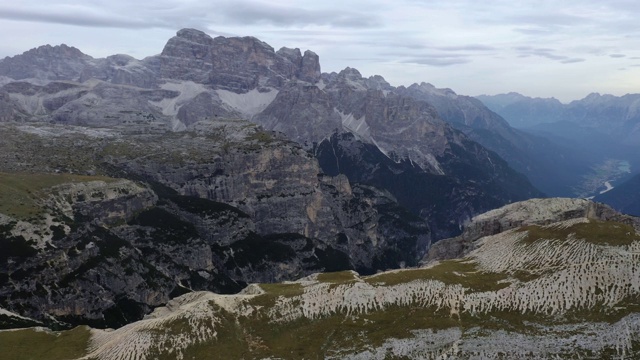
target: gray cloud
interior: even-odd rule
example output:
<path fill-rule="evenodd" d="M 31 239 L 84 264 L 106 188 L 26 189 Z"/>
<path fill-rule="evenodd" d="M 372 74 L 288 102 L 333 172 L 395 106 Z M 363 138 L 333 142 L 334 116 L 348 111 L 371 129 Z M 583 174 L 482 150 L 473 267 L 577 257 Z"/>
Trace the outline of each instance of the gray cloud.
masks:
<path fill-rule="evenodd" d="M 553 60 L 564 60 L 568 58 L 566 56 L 558 55 L 554 54 L 552 49 L 540 48 L 536 49 L 534 49 L 530 51 L 530 55 L 533 55 L 546 58 Z"/>
<path fill-rule="evenodd" d="M 72 6 L 62 3 L 50 3 L 45 6 L 29 6 L 32 2 L 0 5 L 0 19 L 53 23 L 89 27 L 123 28 L 132 29 L 161 27 L 165 28 L 188 27 L 205 28 L 210 23 L 230 25 L 242 25 L 267 24 L 279 27 L 286 27 L 316 25 L 338 28 L 375 28 L 382 24 L 377 14 L 368 14 L 364 12 L 342 11 L 338 12 L 330 8 L 324 9 L 316 8 L 310 9 L 297 6 L 287 6 L 252 0 L 222 0 L 209 4 L 199 1 L 184 3 L 168 0 L 147 4 L 121 2 L 116 0 L 111 3 L 102 3 L 98 5 Z M 126 11 L 120 11 L 120 7 L 125 7 Z"/>
<path fill-rule="evenodd" d="M 87 27 L 127 28 L 132 29 L 146 28 L 156 26 L 159 24 L 152 24 L 135 19 L 121 18 L 104 13 L 100 14 L 84 11 L 78 8 L 76 12 L 61 11 L 55 8 L 43 9 L 16 9 L 3 7 L 5 8 L 0 8 L 0 18 L 10 20 L 17 20 L 37 22 L 42 22 L 71 25 Z"/>
<path fill-rule="evenodd" d="M 609 57 L 614 58 L 623 58 L 627 56 L 624 54 L 610 54 Z"/>
<path fill-rule="evenodd" d="M 584 24 L 585 21 L 590 21 L 590 19 L 583 17 L 573 15 L 558 13 L 541 13 L 537 14 L 526 14 L 507 16 L 504 20 L 519 24 L 526 24 L 536 26 L 550 27 L 557 26 L 568 26 L 578 24 Z"/>
<path fill-rule="evenodd" d="M 471 62 L 470 58 L 462 57 L 450 57 L 444 56 L 440 57 L 436 56 L 427 56 L 429 57 L 424 57 L 408 59 L 401 61 L 401 63 L 410 64 L 424 65 L 440 67 L 444 67 L 453 65 L 464 64 Z"/>
<path fill-rule="evenodd" d="M 528 57 L 535 56 L 558 61 L 563 64 L 568 64 L 582 62 L 586 61 L 586 59 L 577 57 L 571 57 L 557 54 L 555 49 L 547 48 L 535 48 L 523 46 L 524 47 L 517 47 L 517 57 L 523 58 Z"/>
<path fill-rule="evenodd" d="M 529 35 L 546 35 L 554 33 L 555 32 L 549 29 L 535 28 L 514 28 L 513 31 L 524 34 Z"/>
<path fill-rule="evenodd" d="M 451 46 L 435 47 L 436 49 L 448 51 L 458 51 L 479 52 L 484 52 L 495 51 L 496 49 L 495 47 L 486 45 L 476 44 L 468 44 L 470 45 L 455 46 Z"/>
<path fill-rule="evenodd" d="M 565 59 L 560 61 L 562 64 L 566 64 L 577 63 L 586 61 L 586 59 L 580 58 L 568 58 L 570 59 Z"/>
<path fill-rule="evenodd" d="M 365 14 L 362 12 L 354 12 L 336 11 L 331 9 L 325 10 L 316 9 L 312 10 L 291 6 L 280 6 L 267 3 L 252 1 L 239 2 L 235 1 L 229 5 L 220 7 L 217 9 L 224 18 L 230 23 L 257 24 L 263 23 L 281 26 L 324 25 L 341 28 L 373 28 L 381 26 L 381 22 L 378 17 Z"/>

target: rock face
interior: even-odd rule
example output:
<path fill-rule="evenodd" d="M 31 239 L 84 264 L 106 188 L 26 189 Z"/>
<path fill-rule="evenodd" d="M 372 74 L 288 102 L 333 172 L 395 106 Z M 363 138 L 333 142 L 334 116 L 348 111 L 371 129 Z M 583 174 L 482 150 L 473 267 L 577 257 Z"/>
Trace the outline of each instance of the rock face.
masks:
<path fill-rule="evenodd" d="M 376 146 L 358 140 L 350 133 L 333 135 L 319 144 L 315 150 L 317 157 L 324 172 L 330 175 L 345 174 L 351 182 L 367 184 L 386 190 L 393 194 L 400 204 L 427 220 L 437 240 L 459 232 L 460 224 L 464 223 L 476 213 L 499 206 L 503 201 L 522 198 L 522 191 L 527 185 L 526 179 L 521 178 L 519 186 L 516 181 L 518 175 L 512 172 L 504 162 L 490 153 L 480 153 L 493 161 L 492 171 L 483 174 L 472 164 L 477 164 L 478 158 L 465 159 L 462 151 L 450 157 L 443 156 L 438 158 L 443 174 L 434 174 L 425 170 L 409 159 L 396 162 L 385 155 Z M 505 183 L 500 180 L 507 177 L 511 179 L 511 183 Z M 535 197 L 539 193 L 531 192 L 527 197 Z"/>
<path fill-rule="evenodd" d="M 125 134 L 114 131 L 96 134 L 84 127 L 56 126 L 4 128 L 3 155 L 10 157 L 20 154 L 7 169 L 13 172 L 0 180 L 9 189 L 23 177 L 30 180 L 26 184 L 56 183 L 51 187 L 22 189 L 20 195 L 34 203 L 32 211 L 23 214 L 13 210 L 23 198 L 0 191 L 4 207 L 0 240 L 10 249 L 0 259 L 0 306 L 49 325 L 90 324 L 97 327 L 117 327 L 138 319 L 155 307 L 182 293 L 197 290 L 208 290 L 225 293 L 237 292 L 247 283 L 291 280 L 314 272 L 353 269 L 366 273 L 391 268 L 416 265 L 430 245 L 430 231 L 424 221 L 404 210 L 390 194 L 372 187 L 350 184 L 346 177 L 321 175 L 317 161 L 297 145 L 274 133 L 266 132 L 246 122 L 237 120 L 213 124 L 208 122 L 196 133 Z M 113 178 L 72 180 L 41 173 L 60 169 L 108 174 Z"/>
<path fill-rule="evenodd" d="M 79 76 L 55 83 L 59 91 L 53 91 L 52 84 L 39 85 L 32 82 L 10 83 L 3 87 L 14 109 L 6 112 L 25 114 L 27 118 L 73 125 L 116 128 L 121 131 L 137 133 L 194 130 L 203 122 L 242 117 L 259 124 L 266 129 L 281 132 L 310 151 L 334 134 L 353 134 L 358 141 L 372 146 L 387 159 L 383 161 L 415 164 L 414 171 L 424 178 L 437 175 L 428 185 L 434 192 L 447 194 L 433 205 L 433 197 L 423 196 L 417 205 L 403 201 L 399 204 L 431 224 L 442 224 L 433 234 L 435 240 L 459 233 L 461 222 L 477 213 L 511 202 L 543 195 L 500 159 L 442 120 L 433 104 L 440 105 L 438 98 L 415 95 L 423 88 L 395 89 L 379 75 L 364 79 L 356 69 L 348 68 L 336 74 L 321 74 L 318 56 L 312 52 L 286 48 L 276 51 L 268 45 L 252 37 L 237 38 L 211 37 L 199 30 L 183 29 L 170 39 L 160 55 L 139 61 L 124 55 L 116 55 L 103 59 L 88 59 Z M 474 104 L 452 102 L 447 105 L 451 113 L 470 113 L 470 109 L 480 109 Z M 380 183 L 388 180 L 362 183 L 389 192 L 399 198 L 407 196 Z M 350 174 L 349 181 L 359 183 L 372 174 Z M 402 172 L 397 181 L 408 184 L 411 172 Z M 2 61 L 19 61 L 18 57 Z"/>
<path fill-rule="evenodd" d="M 177 297 L 142 320 L 111 331 L 82 328 L 62 333 L 49 332 L 21 355 L 35 353 L 61 336 L 85 346 L 74 358 L 93 358 L 111 360 L 168 357 L 191 358 L 214 352 L 224 358 L 285 358 L 294 353 L 300 358 L 319 357 L 334 359 L 441 358 L 481 359 L 582 358 L 636 358 L 640 352 L 637 339 L 640 335 L 640 316 L 636 299 L 640 294 L 640 276 L 637 264 L 640 247 L 640 219 L 625 216 L 592 202 L 570 199 L 544 199 L 517 203 L 477 216 L 478 224 L 498 223 L 515 227 L 474 240 L 474 249 L 463 258 L 441 261 L 422 268 L 390 271 L 364 277 L 350 271 L 326 274 L 314 274 L 296 281 L 278 284 L 251 284 L 238 294 L 225 296 L 206 292 L 194 292 Z M 0 340 L 11 345 L 16 341 L 16 333 L 0 332 Z M 20 330 L 18 339 L 30 339 L 38 333 L 32 329 Z"/>
<path fill-rule="evenodd" d="M 183 29 L 178 32 L 176 37 L 170 39 L 160 55 L 160 77 L 191 81 L 238 93 L 243 93 L 255 88 L 269 86 L 279 88 L 287 81 L 298 78 L 303 81 L 314 82 L 318 80 L 320 76 L 319 56 L 310 51 L 306 51 L 303 57 L 298 50 L 283 49 L 277 53 L 267 44 L 253 37 L 235 38 L 228 38 L 220 37 L 212 38 L 200 31 L 191 29 Z"/>
<path fill-rule="evenodd" d="M 79 82 L 84 82 L 91 79 L 97 79 L 115 84 L 130 85 L 146 88 L 151 88 L 157 85 L 158 80 L 156 75 L 152 68 L 152 59 L 140 61 L 130 56 L 122 54 L 110 56 L 104 59 L 99 59 L 94 61 L 92 66 L 85 67 L 80 75 Z"/>
<path fill-rule="evenodd" d="M 453 129 L 439 117 L 435 109 L 426 101 L 390 91 L 390 86 L 380 77 L 364 79 L 357 70 L 348 68 L 337 74 L 325 77 L 322 87 L 297 84 L 281 90 L 273 101 L 265 110 L 253 117 L 254 121 L 269 129 L 280 131 L 303 144 L 316 144 L 316 154 L 325 172 L 332 174 L 346 174 L 351 182 L 361 182 L 388 190 L 406 207 L 416 214 L 429 220 L 436 239 L 457 233 L 460 223 L 474 214 L 499 206 L 504 203 L 543 195 L 530 186 L 527 180 L 510 169 L 501 159 L 472 142 L 462 133 Z M 421 185 L 405 186 L 418 178 Z M 386 169 L 377 167 L 380 163 L 385 164 Z"/>

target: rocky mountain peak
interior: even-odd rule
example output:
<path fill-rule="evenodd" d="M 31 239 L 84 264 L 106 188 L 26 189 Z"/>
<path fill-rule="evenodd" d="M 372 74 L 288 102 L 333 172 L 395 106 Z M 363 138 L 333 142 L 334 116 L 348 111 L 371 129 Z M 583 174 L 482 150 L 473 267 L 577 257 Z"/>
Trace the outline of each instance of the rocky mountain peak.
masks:
<path fill-rule="evenodd" d="M 191 81 L 215 88 L 226 90 L 241 94 L 259 87 L 281 88 L 285 82 L 294 79 L 315 83 L 320 79 L 319 57 L 311 51 L 306 51 L 303 56 L 299 49 L 282 48 L 277 52 L 268 44 L 254 37 L 220 37 L 212 38 L 201 31 L 190 29 L 179 30 L 177 35 L 168 41 L 160 56 L 160 70 L 162 78 Z"/>
<path fill-rule="evenodd" d="M 387 91 L 391 91 L 395 88 L 389 84 L 382 76 L 378 75 L 375 75 L 371 76 L 367 79 L 368 87 L 371 88 L 379 90 Z"/>
<path fill-rule="evenodd" d="M 213 39 L 208 35 L 202 31 L 194 29 L 188 28 L 179 30 L 176 34 L 176 38 L 189 41 L 194 43 L 203 44 L 208 44 L 212 43 Z M 170 39 L 170 41 L 174 39 Z"/>
<path fill-rule="evenodd" d="M 581 100 L 577 100 L 572 102 L 574 104 L 591 106 L 590 105 L 602 104 L 608 102 L 614 102 L 619 101 L 618 98 L 610 94 L 602 94 L 595 92 L 591 93 Z M 623 99 L 623 97 L 619 99 Z"/>
<path fill-rule="evenodd" d="M 177 32 L 177 35 L 169 39 L 162 51 L 160 56 L 167 57 L 190 57 L 198 59 L 202 59 L 207 53 L 209 48 L 213 43 L 213 39 L 206 34 L 200 31 L 192 29 L 183 29 Z"/>
<path fill-rule="evenodd" d="M 277 52 L 276 51 L 277 55 L 287 58 L 290 61 L 295 64 L 297 64 L 301 63 L 302 59 L 302 54 L 299 48 L 292 48 L 282 47 Z"/>
<path fill-rule="evenodd" d="M 312 83 L 315 83 L 320 80 L 321 74 L 319 56 L 312 51 L 308 50 L 305 51 L 303 56 L 299 48 L 292 49 L 292 48 L 283 47 L 275 53 L 279 56 L 288 60 L 298 69 L 294 75 L 300 80 Z"/>
<path fill-rule="evenodd" d="M 30 50 L 22 54 L 26 56 L 41 57 L 52 57 L 64 59 L 87 59 L 91 57 L 83 53 L 78 49 L 74 47 L 64 44 L 54 46 L 48 45 L 44 45 Z"/>
<path fill-rule="evenodd" d="M 82 70 L 93 58 L 83 53 L 76 48 L 63 44 L 54 46 L 44 45 L 30 50 L 22 54 L 12 57 L 8 57 L 0 61 L 0 74 L 18 80 L 30 78 L 35 78 L 43 80 L 76 80 Z"/>
<path fill-rule="evenodd" d="M 448 88 L 437 88 L 433 85 L 429 83 L 422 82 L 419 84 L 415 83 L 408 87 L 409 90 L 414 90 L 429 94 L 433 94 L 436 95 L 449 97 L 454 99 L 458 97 L 458 96 L 452 89 Z"/>
<path fill-rule="evenodd" d="M 312 51 L 306 50 L 302 59 L 301 68 L 297 75 L 300 80 L 306 81 L 314 83 L 320 80 L 321 72 L 320 64 L 318 55 Z"/>
<path fill-rule="evenodd" d="M 338 78 L 343 78 L 345 79 L 357 81 L 358 80 L 362 80 L 363 78 L 361 74 L 357 69 L 349 67 L 346 67 L 346 68 L 339 72 L 338 74 Z"/>
<path fill-rule="evenodd" d="M 239 37 L 227 37 L 219 36 L 215 38 L 214 37 L 213 42 L 214 47 L 213 50 L 216 54 L 219 50 L 224 50 L 218 47 L 229 46 L 236 47 L 248 52 L 262 53 L 265 55 L 271 56 L 275 55 L 275 51 L 273 47 L 257 38 L 251 36 Z"/>

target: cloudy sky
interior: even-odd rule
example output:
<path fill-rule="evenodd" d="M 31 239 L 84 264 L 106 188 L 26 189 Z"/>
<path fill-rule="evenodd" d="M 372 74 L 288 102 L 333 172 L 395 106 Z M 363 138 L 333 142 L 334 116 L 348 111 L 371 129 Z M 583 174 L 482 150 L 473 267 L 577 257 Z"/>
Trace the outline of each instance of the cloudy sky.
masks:
<path fill-rule="evenodd" d="M 183 27 L 197 28 L 213 36 L 255 36 L 277 49 L 283 46 L 314 50 L 320 57 L 323 71 L 338 71 L 348 66 L 357 68 L 365 76 L 381 74 L 394 86 L 424 81 L 468 95 L 492 94 L 516 91 L 530 96 L 555 97 L 565 102 L 583 97 L 592 92 L 619 94 L 640 93 L 640 9 L 636 0 L 522 0 L 516 1 L 490 0 L 486 2 L 471 0 L 313 0 L 158 0 L 152 1 L 104 0 L 20 0 L 1 2 L 0 7 L 0 30 L 4 37 L 0 44 L 0 58 L 14 55 L 44 44 L 65 44 L 73 46 L 94 57 L 103 57 L 117 53 L 124 53 L 140 58 L 160 53 L 167 40 Z"/>

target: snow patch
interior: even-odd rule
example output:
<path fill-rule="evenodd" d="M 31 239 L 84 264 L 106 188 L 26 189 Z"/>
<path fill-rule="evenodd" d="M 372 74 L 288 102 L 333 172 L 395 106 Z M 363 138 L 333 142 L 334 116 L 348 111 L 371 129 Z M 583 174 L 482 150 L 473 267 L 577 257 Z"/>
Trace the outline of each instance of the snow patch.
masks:
<path fill-rule="evenodd" d="M 249 119 L 264 110 L 276 98 L 278 91 L 274 89 L 271 89 L 267 92 L 261 92 L 256 89 L 255 89 L 243 94 L 239 94 L 226 90 L 217 90 L 215 91 L 222 102 L 237 110 Z"/>

